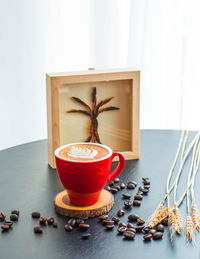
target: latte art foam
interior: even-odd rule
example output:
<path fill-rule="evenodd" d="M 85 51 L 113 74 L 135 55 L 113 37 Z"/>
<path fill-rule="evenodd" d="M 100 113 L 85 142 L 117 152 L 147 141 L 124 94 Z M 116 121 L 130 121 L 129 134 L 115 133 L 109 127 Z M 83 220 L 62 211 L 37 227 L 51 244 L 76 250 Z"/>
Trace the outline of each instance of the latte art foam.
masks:
<path fill-rule="evenodd" d="M 70 151 L 66 154 L 71 157 L 85 158 L 89 158 L 87 159 L 93 158 L 97 155 L 98 151 L 92 148 L 80 147 L 72 146 Z"/>

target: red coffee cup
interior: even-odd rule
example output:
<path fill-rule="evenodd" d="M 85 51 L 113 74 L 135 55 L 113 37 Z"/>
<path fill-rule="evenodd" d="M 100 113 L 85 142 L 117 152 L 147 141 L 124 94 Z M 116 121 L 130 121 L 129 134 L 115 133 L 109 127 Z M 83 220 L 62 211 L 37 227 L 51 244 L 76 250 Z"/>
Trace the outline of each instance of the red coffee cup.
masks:
<path fill-rule="evenodd" d="M 55 150 L 55 156 L 57 171 L 60 179 L 62 183 L 68 194 L 70 201 L 75 204 L 80 205 L 90 205 L 96 203 L 99 199 L 102 190 L 106 183 L 117 177 L 121 172 L 124 168 L 125 160 L 122 154 L 116 151 L 113 151 L 107 146 L 95 143 L 73 143 L 66 145 L 62 146 Z M 71 160 L 63 157 L 58 153 L 63 149 L 69 146 L 82 145 L 92 145 L 102 147 L 108 151 L 106 156 L 99 159 L 93 159 L 90 161 L 79 161 Z M 111 169 L 112 161 L 115 156 L 119 156 L 119 161 L 116 169 L 110 174 Z"/>

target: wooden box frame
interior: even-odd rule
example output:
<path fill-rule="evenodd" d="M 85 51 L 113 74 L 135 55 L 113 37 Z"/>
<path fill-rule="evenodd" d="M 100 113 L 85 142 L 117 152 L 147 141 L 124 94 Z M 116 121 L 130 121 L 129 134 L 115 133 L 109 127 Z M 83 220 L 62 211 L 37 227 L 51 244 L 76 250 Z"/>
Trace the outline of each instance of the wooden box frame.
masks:
<path fill-rule="evenodd" d="M 50 73 L 46 74 L 47 105 L 48 134 L 48 162 L 51 167 L 55 168 L 54 152 L 56 148 L 60 147 L 60 124 L 59 111 L 60 107 L 59 102 L 59 93 L 60 85 L 67 84 L 97 82 L 117 80 L 131 80 L 132 92 L 132 106 L 131 111 L 132 115 L 131 128 L 131 150 L 126 151 L 122 152 L 126 159 L 138 159 L 140 154 L 140 139 L 139 122 L 140 84 L 140 71 L 132 69 L 115 69 L 111 70 L 91 70 L 78 72 L 56 73 Z"/>

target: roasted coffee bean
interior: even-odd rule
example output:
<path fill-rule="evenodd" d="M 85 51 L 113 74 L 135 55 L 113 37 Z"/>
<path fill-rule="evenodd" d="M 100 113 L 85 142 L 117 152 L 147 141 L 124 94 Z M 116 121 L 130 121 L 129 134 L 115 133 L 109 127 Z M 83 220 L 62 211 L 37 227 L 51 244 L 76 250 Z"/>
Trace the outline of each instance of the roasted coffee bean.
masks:
<path fill-rule="evenodd" d="M 140 217 L 134 214 L 130 214 L 128 217 L 129 221 L 134 221 L 132 222 L 137 221 L 137 219 Z"/>
<path fill-rule="evenodd" d="M 111 220 L 103 220 L 102 223 L 105 224 L 114 224 L 115 222 Z"/>
<path fill-rule="evenodd" d="M 119 178 L 115 178 L 114 181 L 114 183 L 118 183 L 119 182 Z"/>
<path fill-rule="evenodd" d="M 167 217 L 165 218 L 161 221 L 162 226 L 163 225 L 166 226 L 168 226 L 168 217 Z"/>
<path fill-rule="evenodd" d="M 149 189 L 143 189 L 142 193 L 143 191 L 143 195 L 147 195 L 149 191 Z"/>
<path fill-rule="evenodd" d="M 119 185 L 117 185 L 113 187 L 115 188 L 119 191 L 121 189 Z"/>
<path fill-rule="evenodd" d="M 136 232 L 141 232 L 143 230 L 144 226 L 145 225 L 140 225 L 135 227 Z"/>
<path fill-rule="evenodd" d="M 135 237 L 135 233 L 134 233 L 130 231 L 125 231 L 123 234 L 123 235 L 125 239 L 129 239 L 130 240 L 131 239 L 132 241 Z"/>
<path fill-rule="evenodd" d="M 156 230 L 154 229 L 150 229 L 148 233 L 149 233 L 153 235 L 155 232 L 156 234 Z"/>
<path fill-rule="evenodd" d="M 122 234 L 126 231 L 126 227 L 119 227 L 118 229 L 118 233 L 121 234 Z"/>
<path fill-rule="evenodd" d="M 104 189 L 108 191 L 112 190 L 111 189 L 111 187 L 109 186 L 105 186 L 105 188 Z"/>
<path fill-rule="evenodd" d="M 130 231 L 131 232 L 136 233 L 136 230 L 133 228 L 127 228 L 126 231 Z"/>
<path fill-rule="evenodd" d="M 127 226 L 127 228 L 134 228 L 134 225 L 130 223 L 128 223 Z"/>
<path fill-rule="evenodd" d="M 141 191 L 139 191 L 135 194 L 138 195 L 143 195 L 143 192 Z"/>
<path fill-rule="evenodd" d="M 124 189 L 126 187 L 124 183 L 121 183 L 120 186 L 121 189 Z"/>
<path fill-rule="evenodd" d="M 151 230 L 147 227 L 144 227 L 142 231 L 142 232 L 146 234 Z"/>
<path fill-rule="evenodd" d="M 59 227 L 57 226 L 59 225 L 55 222 L 53 222 L 52 226 L 55 228 Z"/>
<path fill-rule="evenodd" d="M 152 237 L 152 234 L 147 234 L 143 236 L 144 241 L 150 241 Z"/>
<path fill-rule="evenodd" d="M 51 217 L 47 219 L 48 224 L 51 225 L 54 223 L 54 219 L 55 218 Z"/>
<path fill-rule="evenodd" d="M 127 199 L 131 198 L 131 195 L 127 194 L 128 193 L 123 193 L 122 196 L 122 198 Z"/>
<path fill-rule="evenodd" d="M 162 239 L 163 235 L 163 233 L 161 232 L 155 232 L 153 235 L 153 239 L 158 240 L 158 239 Z"/>
<path fill-rule="evenodd" d="M 127 189 L 135 189 L 135 185 L 134 184 L 129 182 L 127 185 Z"/>
<path fill-rule="evenodd" d="M 0 221 L 2 221 L 6 218 L 6 214 L 4 212 L 0 212 Z"/>
<path fill-rule="evenodd" d="M 67 223 L 68 225 L 69 223 L 72 227 L 76 225 L 76 219 L 74 218 L 70 218 Z"/>
<path fill-rule="evenodd" d="M 32 218 L 40 218 L 40 212 L 35 212 L 37 211 L 33 212 L 32 213 Z"/>
<path fill-rule="evenodd" d="M 110 185 L 108 186 L 113 186 L 114 185 L 114 181 L 110 181 L 108 184 Z"/>
<path fill-rule="evenodd" d="M 10 216 L 10 220 L 14 221 L 18 221 L 18 216 L 15 214 L 11 214 Z"/>
<path fill-rule="evenodd" d="M 108 219 L 108 215 L 104 214 L 105 215 L 102 215 L 98 217 L 99 221 L 104 221 L 102 220 Z"/>
<path fill-rule="evenodd" d="M 156 227 L 156 230 L 159 232 L 164 232 L 164 226 L 162 224 L 158 224 Z"/>
<path fill-rule="evenodd" d="M 86 233 L 82 235 L 81 238 L 83 239 L 87 239 L 92 235 L 90 233 Z"/>
<path fill-rule="evenodd" d="M 118 189 L 114 187 L 112 187 L 110 191 L 114 194 L 118 192 Z"/>
<path fill-rule="evenodd" d="M 64 227 L 66 231 L 72 231 L 73 227 L 69 224 L 66 224 Z"/>
<path fill-rule="evenodd" d="M 137 222 L 140 226 L 141 225 L 145 224 L 145 221 L 139 218 L 138 217 Z"/>
<path fill-rule="evenodd" d="M 133 202 L 133 206 L 140 206 L 141 204 L 142 203 L 137 200 L 134 200 Z"/>
<path fill-rule="evenodd" d="M 150 181 L 148 180 L 144 180 L 143 183 L 145 185 L 150 185 Z"/>
<path fill-rule="evenodd" d="M 122 210 L 118 210 L 117 215 L 120 217 L 124 215 L 125 214 L 124 210 L 120 209 Z"/>
<path fill-rule="evenodd" d="M 47 218 L 45 217 L 40 217 L 39 221 L 41 225 L 45 225 L 47 221 Z"/>
<path fill-rule="evenodd" d="M 19 212 L 20 214 L 19 210 L 13 210 L 12 209 L 11 214 L 15 214 L 19 216 Z"/>
<path fill-rule="evenodd" d="M 7 225 L 11 228 L 13 224 L 13 222 L 11 221 L 4 221 L 4 225 Z"/>
<path fill-rule="evenodd" d="M 2 230 L 5 231 L 9 230 L 10 226 L 9 228 L 9 225 L 4 224 L 2 225 L 1 226 Z"/>
<path fill-rule="evenodd" d="M 119 222 L 121 220 L 119 219 L 114 216 L 113 215 L 112 220 L 113 220 L 115 224 Z"/>
<path fill-rule="evenodd" d="M 79 218 L 77 219 L 76 220 L 77 225 L 82 224 L 84 224 L 84 220 Z"/>
<path fill-rule="evenodd" d="M 126 227 L 127 225 L 125 223 L 121 222 L 119 223 L 119 227 Z"/>
<path fill-rule="evenodd" d="M 135 185 L 136 186 L 137 186 L 137 182 L 133 181 L 129 181 L 128 183 L 131 183 Z"/>
<path fill-rule="evenodd" d="M 130 207 L 134 204 L 133 203 L 132 201 L 128 201 L 128 200 L 124 202 L 125 209 L 126 208 L 132 208 Z"/>
<path fill-rule="evenodd" d="M 37 227 L 34 227 L 34 231 L 36 234 L 40 234 L 44 231 L 38 226 L 35 226 Z"/>
<path fill-rule="evenodd" d="M 135 195 L 134 198 L 136 200 L 142 200 L 144 198 L 140 195 Z"/>
<path fill-rule="evenodd" d="M 79 224 L 79 228 L 82 230 L 88 230 L 90 226 L 91 225 L 87 224 L 83 223 L 84 224 Z"/>
<path fill-rule="evenodd" d="M 114 224 L 106 224 L 106 229 L 108 230 L 112 230 L 114 228 Z"/>
<path fill-rule="evenodd" d="M 148 185 L 144 185 L 144 189 L 150 189 L 150 186 Z"/>

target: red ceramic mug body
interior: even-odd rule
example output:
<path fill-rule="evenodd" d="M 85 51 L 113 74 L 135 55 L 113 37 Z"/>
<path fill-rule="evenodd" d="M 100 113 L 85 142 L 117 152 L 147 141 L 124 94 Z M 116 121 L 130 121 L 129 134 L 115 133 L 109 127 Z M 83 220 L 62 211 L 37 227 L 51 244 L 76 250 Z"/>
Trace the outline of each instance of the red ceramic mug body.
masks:
<path fill-rule="evenodd" d="M 68 194 L 70 201 L 75 204 L 80 205 L 90 205 L 96 203 L 99 199 L 102 190 L 106 183 L 111 180 L 118 176 L 121 172 L 125 164 L 125 160 L 121 153 L 112 150 L 108 147 L 104 145 L 93 143 L 74 143 L 62 146 L 55 150 L 55 155 L 56 165 L 58 174 L 61 181 Z M 79 161 L 69 160 L 60 156 L 59 151 L 68 146 L 76 145 L 79 144 L 85 144 L 96 145 L 104 148 L 108 151 L 108 155 L 104 157 L 97 160 L 85 161 Z M 116 169 L 110 174 L 112 162 L 112 160 L 115 156 L 119 156 L 119 162 Z"/>

